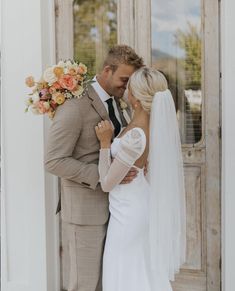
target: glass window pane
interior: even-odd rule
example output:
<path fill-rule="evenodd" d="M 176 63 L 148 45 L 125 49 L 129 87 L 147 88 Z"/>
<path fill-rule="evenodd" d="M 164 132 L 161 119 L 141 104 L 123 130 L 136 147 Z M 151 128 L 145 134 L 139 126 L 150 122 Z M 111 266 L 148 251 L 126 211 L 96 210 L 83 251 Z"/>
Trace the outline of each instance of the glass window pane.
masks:
<path fill-rule="evenodd" d="M 199 142 L 202 136 L 202 77 L 201 73 L 202 63 L 201 49 L 202 44 L 201 23 L 201 0 L 152 0 L 152 65 L 164 73 L 168 80 L 170 89 L 174 98 L 177 110 L 179 121 L 182 140 L 183 144 L 193 144 Z"/>
<path fill-rule="evenodd" d="M 74 21 L 74 58 L 87 64 L 89 71 L 92 75 L 96 74 L 102 64 L 106 52 L 109 47 L 117 43 L 117 0 L 75 0 L 73 5 Z"/>

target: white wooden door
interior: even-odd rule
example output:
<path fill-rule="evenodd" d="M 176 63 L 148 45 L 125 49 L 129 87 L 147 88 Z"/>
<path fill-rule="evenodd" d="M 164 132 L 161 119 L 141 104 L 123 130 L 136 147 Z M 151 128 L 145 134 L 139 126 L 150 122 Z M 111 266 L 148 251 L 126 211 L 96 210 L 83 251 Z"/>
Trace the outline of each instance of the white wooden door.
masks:
<path fill-rule="evenodd" d="M 219 157 L 220 151 L 220 105 L 219 96 L 220 92 L 219 53 L 219 1 L 205 0 L 105 0 L 101 1 L 63 0 L 56 0 L 57 59 L 63 59 L 81 57 L 81 61 L 88 62 L 91 70 L 96 71 L 99 67 L 108 46 L 117 43 L 123 43 L 131 45 L 144 58 L 147 65 L 152 65 L 163 71 L 169 80 L 169 84 L 175 100 L 183 144 L 182 148 L 184 159 L 186 187 L 187 217 L 187 260 L 173 284 L 174 291 L 220 291 L 220 161 Z M 67 267 L 66 260 L 62 259 L 63 285 L 66 289 L 67 273 Z M 66 233 L 62 238 L 63 246 L 63 254 L 66 255 Z"/>
<path fill-rule="evenodd" d="M 139 0 L 133 1 L 131 6 L 129 1 L 120 0 L 120 7 L 125 6 L 125 9 L 119 11 L 119 42 L 126 42 L 135 47 L 138 53 L 144 56 L 146 63 L 160 69 L 166 76 L 175 100 L 183 144 L 182 148 L 184 161 L 186 188 L 187 218 L 187 259 L 176 279 L 172 284 L 175 291 L 221 291 L 220 252 L 220 204 L 220 96 L 219 43 L 219 2 L 208 0 L 201 1 L 175 0 Z M 131 20 L 127 16 L 131 14 Z"/>

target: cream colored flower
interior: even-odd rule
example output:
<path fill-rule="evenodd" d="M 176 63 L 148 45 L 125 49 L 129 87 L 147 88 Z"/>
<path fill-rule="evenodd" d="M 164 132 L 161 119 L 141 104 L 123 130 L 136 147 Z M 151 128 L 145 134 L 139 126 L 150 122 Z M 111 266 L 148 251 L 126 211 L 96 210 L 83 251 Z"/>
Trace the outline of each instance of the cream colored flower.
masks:
<path fill-rule="evenodd" d="M 84 89 L 82 86 L 79 86 L 77 90 L 72 92 L 74 96 L 75 95 L 77 97 L 81 97 L 79 96 L 83 93 Z"/>
<path fill-rule="evenodd" d="M 33 77 L 31 76 L 30 76 L 25 79 L 25 83 L 28 87 L 32 87 L 35 86 L 35 82 Z"/>
<path fill-rule="evenodd" d="M 40 100 L 39 93 L 37 92 L 35 92 L 32 98 L 34 102 L 36 102 Z"/>
<path fill-rule="evenodd" d="M 72 63 L 71 61 L 67 61 L 66 63 L 65 72 L 67 74 L 71 74 L 71 72 L 75 72 L 71 75 L 76 75 L 76 74 L 78 71 L 78 64 L 76 63 Z"/>
<path fill-rule="evenodd" d="M 43 75 L 43 79 L 47 82 L 48 82 L 49 85 L 51 85 L 58 80 L 57 79 L 57 78 L 54 72 L 54 68 L 56 67 L 52 66 L 54 67 L 50 67 L 46 69 Z"/>
<path fill-rule="evenodd" d="M 119 100 L 121 109 L 123 110 L 127 108 L 128 106 L 126 102 L 122 99 L 120 98 Z"/>
<path fill-rule="evenodd" d="M 44 102 L 43 105 L 46 111 L 48 111 L 50 109 L 50 105 L 48 101 L 46 102 Z"/>
<path fill-rule="evenodd" d="M 35 104 L 33 105 L 32 105 L 30 109 L 31 109 L 32 113 L 37 115 L 40 114 L 40 113 L 37 106 Z"/>
<path fill-rule="evenodd" d="M 65 96 L 62 94 L 58 92 L 58 93 L 53 94 L 52 97 L 52 98 L 55 102 L 56 103 L 60 105 L 64 103 L 65 101 Z"/>

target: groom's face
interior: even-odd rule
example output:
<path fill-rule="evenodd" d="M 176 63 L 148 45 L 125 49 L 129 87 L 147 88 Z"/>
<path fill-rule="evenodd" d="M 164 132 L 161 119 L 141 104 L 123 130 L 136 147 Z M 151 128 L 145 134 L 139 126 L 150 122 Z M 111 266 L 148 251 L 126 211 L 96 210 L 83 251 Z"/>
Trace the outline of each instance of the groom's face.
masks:
<path fill-rule="evenodd" d="M 109 95 L 121 98 L 123 95 L 126 89 L 128 81 L 130 77 L 136 69 L 132 66 L 123 64 L 120 64 L 114 72 L 110 67 L 107 67 L 106 82 L 107 91 Z"/>

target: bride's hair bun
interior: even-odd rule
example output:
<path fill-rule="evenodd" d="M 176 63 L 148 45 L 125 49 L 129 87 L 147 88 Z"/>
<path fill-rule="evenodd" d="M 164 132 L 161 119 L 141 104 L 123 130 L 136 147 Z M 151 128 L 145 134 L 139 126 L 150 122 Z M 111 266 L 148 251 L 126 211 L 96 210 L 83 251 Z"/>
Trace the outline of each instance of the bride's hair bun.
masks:
<path fill-rule="evenodd" d="M 168 86 L 167 81 L 165 77 L 162 73 L 155 69 L 147 67 L 142 67 L 133 73 L 129 81 L 129 89 L 130 89 L 133 96 L 140 101 L 143 108 L 143 109 L 149 113 L 151 112 L 151 108 L 154 95 L 158 92 L 160 91 L 164 91 L 168 89 Z"/>

